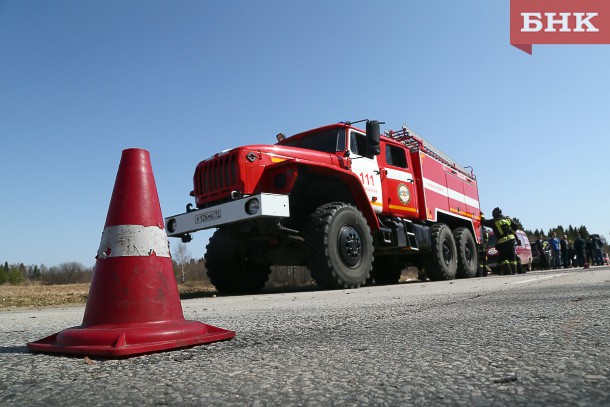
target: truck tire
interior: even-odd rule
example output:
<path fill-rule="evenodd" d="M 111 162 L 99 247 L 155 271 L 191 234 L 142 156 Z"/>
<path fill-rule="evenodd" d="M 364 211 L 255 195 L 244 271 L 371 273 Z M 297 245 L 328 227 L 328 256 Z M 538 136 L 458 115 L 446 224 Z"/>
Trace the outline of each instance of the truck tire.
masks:
<path fill-rule="evenodd" d="M 215 288 L 222 294 L 251 294 L 259 292 L 264 286 L 269 277 L 271 271 L 270 264 L 266 262 L 260 252 L 248 248 L 245 243 L 232 237 L 224 231 L 219 229 L 214 233 L 206 247 L 205 255 L 207 274 Z"/>
<path fill-rule="evenodd" d="M 393 256 L 379 256 L 374 259 L 371 277 L 376 284 L 383 285 L 397 284 L 399 281 L 403 270 L 405 266 L 399 259 Z"/>
<path fill-rule="evenodd" d="M 475 240 L 469 229 L 465 227 L 459 227 L 454 230 L 453 234 L 457 249 L 458 264 L 457 275 L 458 278 L 471 278 L 477 276 L 478 258 L 478 253 Z"/>
<path fill-rule="evenodd" d="M 437 223 L 431 227 L 431 252 L 426 262 L 425 270 L 428 277 L 431 281 L 451 280 L 455 278 L 457 271 L 457 250 L 454 238 L 448 226 L 441 223 Z"/>
<path fill-rule="evenodd" d="M 305 231 L 305 247 L 307 258 L 307 265 L 313 278 L 320 287 L 327 289 L 358 288 L 366 282 L 371 272 L 373 257 L 373 247 L 370 229 L 363 215 L 354 207 L 345 203 L 338 202 L 325 204 L 319 207 L 309 216 Z"/>

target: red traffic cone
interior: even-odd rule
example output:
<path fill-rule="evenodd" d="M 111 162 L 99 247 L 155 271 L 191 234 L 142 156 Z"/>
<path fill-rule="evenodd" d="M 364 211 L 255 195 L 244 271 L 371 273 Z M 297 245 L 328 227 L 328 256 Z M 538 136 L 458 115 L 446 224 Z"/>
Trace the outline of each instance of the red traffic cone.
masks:
<path fill-rule="evenodd" d="M 101 241 L 82 325 L 70 328 L 26 345 L 31 351 L 111 357 L 127 356 L 185 347 L 229 339 L 235 337 L 235 332 L 219 328 L 196 321 L 188 321 L 184 318 L 173 270 L 168 243 L 148 151 L 139 149 L 128 149 L 123 151 Z"/>

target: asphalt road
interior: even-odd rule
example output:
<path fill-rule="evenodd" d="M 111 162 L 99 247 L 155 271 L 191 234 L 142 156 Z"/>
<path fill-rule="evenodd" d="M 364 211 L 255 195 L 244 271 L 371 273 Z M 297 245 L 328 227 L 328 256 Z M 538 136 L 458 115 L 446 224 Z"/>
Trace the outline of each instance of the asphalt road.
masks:
<path fill-rule="evenodd" d="M 84 307 L 0 312 L 0 406 L 101 405 L 318 405 L 322 406 L 349 405 L 431 406 L 442 405 L 491 406 L 610 406 L 610 269 L 606 267 L 586 270 L 551 271 L 434 283 L 415 283 L 337 291 L 324 291 L 183 300 L 185 317 L 236 331 L 238 336 L 231 341 L 119 360 L 95 360 L 89 365 L 83 358 L 29 353 L 24 344 L 82 322 Z"/>

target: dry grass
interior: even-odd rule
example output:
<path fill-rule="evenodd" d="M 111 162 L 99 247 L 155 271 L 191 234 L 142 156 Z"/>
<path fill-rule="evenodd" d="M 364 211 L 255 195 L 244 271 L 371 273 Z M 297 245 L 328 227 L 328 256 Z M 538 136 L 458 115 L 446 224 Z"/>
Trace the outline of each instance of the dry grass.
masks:
<path fill-rule="evenodd" d="M 16 286 L 6 284 L 0 286 L 0 309 L 9 309 L 19 307 L 36 307 L 55 306 L 69 304 L 85 303 L 89 290 L 89 284 L 49 285 L 32 284 Z"/>
<path fill-rule="evenodd" d="M 5 311 L 17 308 L 34 308 L 59 306 L 73 304 L 86 304 L 90 284 L 44 285 L 33 283 L 16 286 L 5 284 L 0 286 L 0 310 Z M 315 289 L 315 286 L 309 277 L 304 281 L 290 281 L 286 278 L 280 279 L 275 274 L 285 276 L 280 270 L 274 270 L 270 280 L 262 292 L 289 292 L 304 291 Z M 206 282 L 191 282 L 183 284 L 178 284 L 178 289 L 182 299 L 208 297 L 218 294 L 213 286 Z M 400 282 L 411 282 L 417 280 L 417 270 L 410 268 L 403 272 Z"/>
<path fill-rule="evenodd" d="M 0 286 L 0 310 L 8 310 L 18 308 L 30 308 L 47 307 L 74 304 L 82 304 L 86 303 L 90 284 L 43 285 L 39 284 L 31 284 L 16 286 L 5 284 Z M 215 289 L 210 284 L 194 283 L 182 284 L 178 286 L 181 297 L 189 298 L 215 295 Z"/>

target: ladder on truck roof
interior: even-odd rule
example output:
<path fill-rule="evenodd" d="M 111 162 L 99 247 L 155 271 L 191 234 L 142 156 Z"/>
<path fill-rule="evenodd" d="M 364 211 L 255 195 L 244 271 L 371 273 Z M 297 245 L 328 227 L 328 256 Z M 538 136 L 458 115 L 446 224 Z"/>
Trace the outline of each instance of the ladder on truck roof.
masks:
<path fill-rule="evenodd" d="M 471 178 L 476 179 L 476 178 L 472 170 L 470 171 L 458 164 L 457 162 L 434 146 L 428 141 L 406 126 L 404 124 L 401 130 L 395 131 L 391 130 L 385 131 L 385 135 L 394 140 L 402 143 L 411 151 L 422 151 L 454 169 Z"/>

